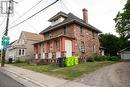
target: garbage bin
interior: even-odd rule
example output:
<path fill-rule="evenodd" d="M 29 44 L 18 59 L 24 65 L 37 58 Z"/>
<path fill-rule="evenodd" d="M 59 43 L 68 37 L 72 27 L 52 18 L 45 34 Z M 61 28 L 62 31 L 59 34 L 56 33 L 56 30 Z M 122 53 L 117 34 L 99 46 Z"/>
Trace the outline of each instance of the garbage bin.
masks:
<path fill-rule="evenodd" d="M 8 61 L 10 65 L 11 64 L 12 64 L 13 59 L 11 58 L 10 57 Z"/>
<path fill-rule="evenodd" d="M 65 67 L 65 61 L 66 57 L 59 57 L 58 60 L 58 66 L 61 67 Z"/>

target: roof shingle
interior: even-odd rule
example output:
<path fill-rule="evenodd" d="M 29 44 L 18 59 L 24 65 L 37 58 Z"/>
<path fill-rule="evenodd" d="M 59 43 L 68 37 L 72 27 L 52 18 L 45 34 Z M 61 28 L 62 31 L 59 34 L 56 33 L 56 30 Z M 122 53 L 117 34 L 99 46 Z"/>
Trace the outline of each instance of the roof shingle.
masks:
<path fill-rule="evenodd" d="M 86 27 L 88 27 L 90 30 L 100 33 L 102 32 L 93 26 L 89 24 L 86 24 L 84 21 L 73 14 L 72 13 L 68 13 L 66 17 L 67 17 L 65 20 L 55 25 L 51 26 L 48 27 L 41 32 L 39 33 L 45 33 L 55 29 L 59 27 L 64 26 L 67 24 L 74 22 Z M 52 18 L 56 17 L 56 15 L 52 17 L 51 19 L 52 21 Z M 61 12 L 57 13 L 60 14 Z M 62 12 L 62 13 L 67 14 L 63 12 Z"/>
<path fill-rule="evenodd" d="M 26 36 L 24 37 L 28 40 L 39 41 L 43 41 L 44 40 L 44 36 L 39 34 L 29 32 L 23 31 L 21 32 Z"/>

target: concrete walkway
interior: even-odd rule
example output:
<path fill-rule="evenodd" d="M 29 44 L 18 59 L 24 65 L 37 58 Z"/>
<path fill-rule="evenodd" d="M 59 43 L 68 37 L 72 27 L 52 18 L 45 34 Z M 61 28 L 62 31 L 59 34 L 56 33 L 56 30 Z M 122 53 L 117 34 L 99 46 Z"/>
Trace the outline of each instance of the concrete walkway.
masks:
<path fill-rule="evenodd" d="M 67 80 L 61 79 L 54 77 L 39 73 L 24 69 L 14 66 L 10 65 L 5 65 L 5 67 L 0 68 L 0 71 L 3 72 L 11 77 L 17 81 L 23 84 L 28 87 L 90 87 L 81 83 L 71 81 Z"/>

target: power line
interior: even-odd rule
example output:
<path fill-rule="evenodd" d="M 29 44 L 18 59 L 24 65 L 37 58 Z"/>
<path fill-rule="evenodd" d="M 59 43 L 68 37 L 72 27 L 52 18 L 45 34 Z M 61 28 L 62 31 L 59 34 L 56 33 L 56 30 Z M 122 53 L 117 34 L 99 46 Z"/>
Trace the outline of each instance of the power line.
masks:
<path fill-rule="evenodd" d="M 24 20 L 13 26 L 8 29 L 11 29 L 17 26 L 30 19 L 44 10 L 48 8 L 60 0 L 57 0 L 55 1 L 49 5 L 37 12 L 31 16 Z"/>
<path fill-rule="evenodd" d="M 25 15 L 35 7 L 43 1 L 44 0 L 41 0 L 39 1 L 32 7 L 24 13 L 21 15 L 15 20 L 11 23 L 11 24 L 15 22 L 19 19 Z"/>
<path fill-rule="evenodd" d="M 69 9 L 64 2 L 62 0 L 62 5 L 64 5 L 64 6 L 69 13 L 70 11 Z"/>
<path fill-rule="evenodd" d="M 6 18 L 6 16 L 1 23 L 0 25 L 1 27 L 4 22 Z"/>
<path fill-rule="evenodd" d="M 24 0 L 20 0 L 18 1 L 19 3 L 23 1 Z"/>
<path fill-rule="evenodd" d="M 1 23 L 0 26 L 2 26 L 6 18 L 6 16 Z M 3 31 L 0 35 L 1 36 L 3 36 L 5 32 L 5 30 L 3 30 Z M 2 30 L 1 29 L 1 31 L 2 31 Z"/>
<path fill-rule="evenodd" d="M 36 28 L 26 21 L 26 22 L 28 25 L 29 26 L 36 31 L 38 31 Z M 20 15 L 15 9 L 14 11 L 19 15 Z M 16 25 L 15 21 L 14 22 Z"/>

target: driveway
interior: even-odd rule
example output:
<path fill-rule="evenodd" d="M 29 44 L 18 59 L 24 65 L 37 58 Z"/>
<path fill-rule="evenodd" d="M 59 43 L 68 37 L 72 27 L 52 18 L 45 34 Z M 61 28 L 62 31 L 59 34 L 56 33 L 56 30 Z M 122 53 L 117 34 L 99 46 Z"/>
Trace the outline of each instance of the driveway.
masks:
<path fill-rule="evenodd" d="M 90 74 L 86 75 L 83 76 L 85 77 L 76 80 L 74 80 L 90 86 L 91 87 L 130 87 L 130 62 L 119 62 L 121 63 L 112 64 L 114 65 L 107 66 L 96 71 Z"/>

